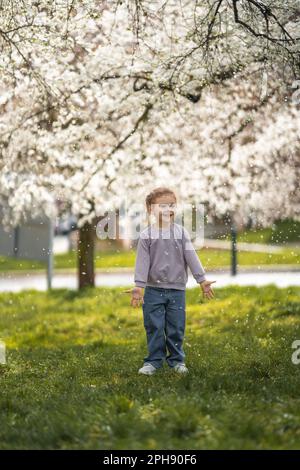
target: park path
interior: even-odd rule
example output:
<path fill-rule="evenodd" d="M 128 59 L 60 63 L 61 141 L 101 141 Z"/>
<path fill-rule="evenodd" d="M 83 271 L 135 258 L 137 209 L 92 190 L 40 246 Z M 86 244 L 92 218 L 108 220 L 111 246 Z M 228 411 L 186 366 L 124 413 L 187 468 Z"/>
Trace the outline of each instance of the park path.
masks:
<path fill-rule="evenodd" d="M 239 251 L 255 252 L 268 253 L 281 253 L 282 249 L 288 247 L 285 245 L 272 245 L 268 244 L 256 243 L 238 242 L 237 245 Z M 203 239 L 205 240 L 196 239 L 194 242 L 194 247 L 197 249 L 206 248 L 227 250 L 231 250 L 231 241 L 224 240 L 210 239 Z"/>
<path fill-rule="evenodd" d="M 232 276 L 227 272 L 206 271 L 208 280 L 216 280 L 214 288 L 232 285 L 242 285 L 240 286 L 250 285 L 261 286 L 272 283 L 279 287 L 286 287 L 291 285 L 300 286 L 300 271 L 280 271 L 272 272 L 262 271 L 252 272 L 239 272 L 236 276 Z M 46 290 L 47 286 L 46 281 L 46 275 L 40 274 L 29 274 L 25 275 L 18 273 L 2 273 L 0 275 L 0 292 L 8 292 L 6 291 L 17 292 L 26 289 L 36 289 L 42 291 Z M 117 272 L 98 272 L 96 276 L 96 286 L 116 287 L 120 286 L 133 286 L 133 271 L 119 271 Z M 76 273 L 58 273 L 54 273 L 52 287 L 55 288 L 64 288 L 77 289 L 77 280 Z M 191 288 L 197 285 L 193 277 L 190 274 L 186 288 Z"/>

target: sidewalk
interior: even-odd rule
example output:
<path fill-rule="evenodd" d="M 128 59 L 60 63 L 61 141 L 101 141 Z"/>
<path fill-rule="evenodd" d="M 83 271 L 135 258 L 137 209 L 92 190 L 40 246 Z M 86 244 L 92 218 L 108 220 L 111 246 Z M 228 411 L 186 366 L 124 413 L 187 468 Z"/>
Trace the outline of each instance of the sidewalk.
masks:
<path fill-rule="evenodd" d="M 257 243 L 237 242 L 237 247 L 238 251 L 256 252 L 269 253 L 278 253 L 282 252 L 282 249 L 286 248 L 286 245 L 273 245 L 267 244 Z M 227 250 L 231 250 L 231 241 L 224 240 L 210 239 L 204 239 L 203 241 L 199 239 L 195 239 L 194 243 L 194 247 L 197 249 L 206 248 Z"/>

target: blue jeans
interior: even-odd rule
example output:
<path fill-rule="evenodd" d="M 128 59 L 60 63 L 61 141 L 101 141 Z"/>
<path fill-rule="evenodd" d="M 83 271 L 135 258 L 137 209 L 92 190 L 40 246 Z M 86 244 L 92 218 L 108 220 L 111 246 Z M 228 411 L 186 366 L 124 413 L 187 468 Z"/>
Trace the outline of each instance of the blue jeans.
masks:
<path fill-rule="evenodd" d="M 144 326 L 146 331 L 148 351 L 148 356 L 144 358 L 144 363 L 150 363 L 157 368 L 161 368 L 165 359 L 170 367 L 174 367 L 177 363 L 184 363 L 185 355 L 182 347 L 183 343 L 185 328 L 185 290 L 146 286 L 144 292 L 144 302 L 142 306 L 143 310 Z"/>

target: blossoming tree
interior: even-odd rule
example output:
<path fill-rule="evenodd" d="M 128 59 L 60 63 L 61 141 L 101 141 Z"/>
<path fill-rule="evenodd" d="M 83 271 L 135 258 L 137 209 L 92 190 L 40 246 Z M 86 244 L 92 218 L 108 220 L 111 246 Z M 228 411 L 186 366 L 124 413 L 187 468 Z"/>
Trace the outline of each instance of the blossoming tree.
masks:
<path fill-rule="evenodd" d="M 69 1 L 31 0 L 27 3 L 11 1 L 5 6 L 0 32 L 2 53 L 1 64 L 1 123 L 0 204 L 5 208 L 3 224 L 17 224 L 30 211 L 33 215 L 43 212 L 53 217 L 57 198 L 79 218 L 79 286 L 94 284 L 93 255 L 94 222 L 110 208 L 117 208 L 126 196 L 127 204 L 141 199 L 148 188 L 170 180 L 179 190 L 179 194 L 192 200 L 199 194 L 200 202 L 206 202 L 208 212 L 222 215 L 229 211 L 243 215 L 253 212 L 266 222 L 284 214 L 300 215 L 296 187 L 299 170 L 298 132 L 299 118 L 296 103 L 284 100 L 285 92 L 278 84 L 284 75 L 290 85 L 296 80 L 299 66 L 298 3 L 288 0 L 284 6 L 278 1 L 214 1 L 194 2 L 112 1 L 100 2 L 96 0 Z M 269 76 L 266 95 L 257 94 L 257 80 Z M 292 164 L 296 173 L 289 172 Z"/>

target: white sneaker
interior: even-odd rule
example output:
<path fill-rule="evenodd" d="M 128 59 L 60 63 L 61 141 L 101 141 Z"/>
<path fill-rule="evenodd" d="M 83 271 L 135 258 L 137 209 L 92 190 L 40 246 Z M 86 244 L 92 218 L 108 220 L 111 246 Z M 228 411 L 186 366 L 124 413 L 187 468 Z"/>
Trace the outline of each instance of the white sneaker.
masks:
<path fill-rule="evenodd" d="M 174 366 L 174 370 L 179 373 L 182 374 L 184 374 L 188 373 L 188 369 L 185 365 L 185 364 L 181 363 L 183 364 L 178 364 Z"/>
<path fill-rule="evenodd" d="M 156 371 L 156 369 L 152 364 L 148 363 L 146 364 L 144 364 L 142 368 L 139 369 L 138 373 L 140 374 L 149 375 L 153 375 Z"/>

